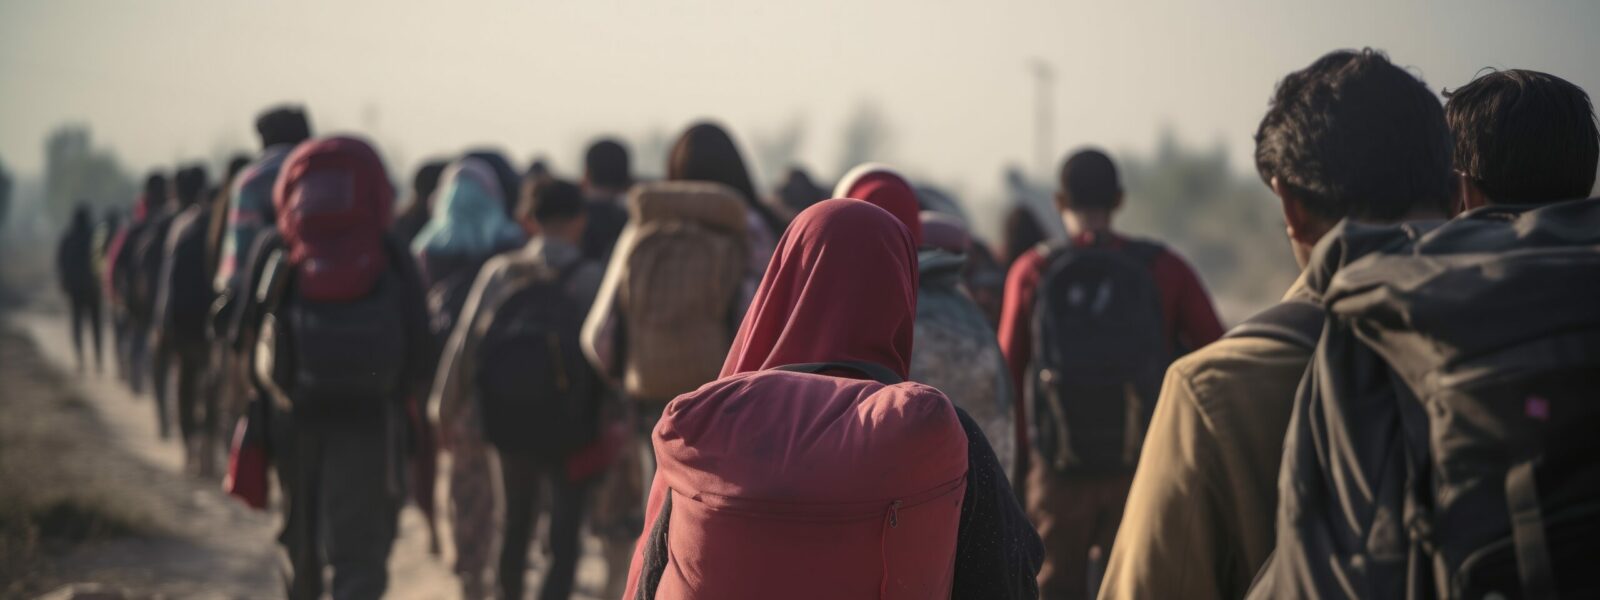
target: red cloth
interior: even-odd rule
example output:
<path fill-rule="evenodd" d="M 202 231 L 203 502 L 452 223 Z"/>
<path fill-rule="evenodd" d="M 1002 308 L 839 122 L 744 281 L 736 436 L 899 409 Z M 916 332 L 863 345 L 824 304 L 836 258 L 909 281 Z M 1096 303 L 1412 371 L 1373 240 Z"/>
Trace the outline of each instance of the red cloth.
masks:
<path fill-rule="evenodd" d="M 298 268 L 300 293 L 307 298 L 318 300 L 345 300 L 358 297 L 371 289 L 386 268 L 388 257 L 382 241 L 392 217 L 394 191 L 378 155 L 365 141 L 349 137 L 332 137 L 303 142 L 285 159 L 274 189 L 275 222 L 287 245 L 289 262 Z"/>
<path fill-rule="evenodd" d="M 720 377 L 792 364 L 831 361 L 859 361 L 882 365 L 905 377 L 909 375 L 918 285 L 916 249 L 906 228 L 888 213 L 865 202 L 838 199 L 821 202 L 800 214 L 781 239 L 726 359 Z"/>
<path fill-rule="evenodd" d="M 861 201 L 835 198 L 807 209 L 789 226 L 767 270 L 719 380 L 671 401 L 652 435 L 659 467 L 647 501 L 646 530 L 635 551 L 625 597 L 635 597 L 652 542 L 666 543 L 668 552 L 656 598 L 949 598 L 967 466 L 967 440 L 950 401 L 933 388 L 911 382 L 886 386 L 843 371 L 836 377 L 766 370 L 788 364 L 848 361 L 874 362 L 905 376 L 909 369 L 917 285 L 916 252 L 906 228 L 885 211 Z M 650 536 L 672 490 L 670 534 L 659 540 Z"/>
<path fill-rule="evenodd" d="M 1164 250 L 1150 266 L 1160 292 L 1165 332 L 1170 350 L 1195 350 L 1220 338 L 1224 331 L 1205 287 L 1189 265 L 1169 250 Z M 1033 312 L 1036 291 L 1046 258 L 1035 248 L 1024 252 L 1012 266 L 1007 277 L 998 339 L 1012 376 L 1015 390 L 1023 390 L 1028 365 L 1031 360 Z M 1028 447 L 1025 402 L 1015 402 L 1019 463 L 1026 460 Z M 1094 232 L 1086 232 L 1073 240 L 1077 246 L 1094 244 L 1096 238 Z M 1126 243 L 1125 239 L 1113 233 L 1105 233 L 1111 237 L 1107 242 L 1114 248 Z"/>
<path fill-rule="evenodd" d="M 923 242 L 920 215 L 920 206 L 914 190 L 904 178 L 890 170 L 869 170 L 859 174 L 843 186 L 843 197 L 865 201 L 884 209 L 894 216 L 908 229 L 915 247 L 920 248 Z"/>

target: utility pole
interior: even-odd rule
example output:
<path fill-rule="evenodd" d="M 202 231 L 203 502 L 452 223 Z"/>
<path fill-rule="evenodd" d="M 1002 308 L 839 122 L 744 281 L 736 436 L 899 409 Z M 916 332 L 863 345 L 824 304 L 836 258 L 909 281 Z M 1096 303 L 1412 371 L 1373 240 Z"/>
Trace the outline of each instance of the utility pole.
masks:
<path fill-rule="evenodd" d="M 1053 84 L 1055 75 L 1053 67 L 1043 59 L 1035 58 L 1028 61 L 1028 67 L 1033 78 L 1035 90 L 1035 111 L 1033 129 L 1035 160 L 1035 177 L 1039 180 L 1049 180 L 1050 165 L 1053 148 L 1053 104 L 1051 100 Z"/>

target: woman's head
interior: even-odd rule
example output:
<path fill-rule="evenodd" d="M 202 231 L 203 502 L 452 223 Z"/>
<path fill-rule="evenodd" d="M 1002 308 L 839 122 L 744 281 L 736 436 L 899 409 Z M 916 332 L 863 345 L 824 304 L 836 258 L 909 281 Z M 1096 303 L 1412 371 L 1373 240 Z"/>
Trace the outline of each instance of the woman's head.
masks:
<path fill-rule="evenodd" d="M 800 363 L 836 361 L 860 361 L 882 365 L 905 377 L 909 371 L 916 307 L 917 271 L 916 250 L 906 226 L 881 208 L 855 200 L 835 199 L 821 202 L 801 213 L 781 239 L 727 358 L 721 376 Z"/>
<path fill-rule="evenodd" d="M 521 228 L 512 222 L 503 209 L 507 201 L 495 170 L 491 164 L 477 157 L 468 156 L 457 161 L 445 170 L 438 185 L 437 198 L 430 220 L 413 243 L 414 250 L 446 254 L 478 255 L 497 252 L 520 241 L 522 236 Z"/>
<path fill-rule="evenodd" d="M 914 244 L 919 248 L 922 244 L 922 230 L 919 217 L 920 207 L 915 191 L 905 178 L 888 166 L 880 163 L 865 163 L 856 167 L 844 176 L 835 188 L 833 196 L 839 198 L 851 198 L 868 202 L 886 210 L 906 226 Z"/>
<path fill-rule="evenodd" d="M 709 181 L 723 184 L 739 192 L 749 207 L 776 233 L 781 233 L 785 226 L 781 218 L 762 202 L 735 142 L 723 128 L 710 122 L 701 122 L 690 127 L 676 142 L 669 157 L 667 179 L 674 181 Z"/>

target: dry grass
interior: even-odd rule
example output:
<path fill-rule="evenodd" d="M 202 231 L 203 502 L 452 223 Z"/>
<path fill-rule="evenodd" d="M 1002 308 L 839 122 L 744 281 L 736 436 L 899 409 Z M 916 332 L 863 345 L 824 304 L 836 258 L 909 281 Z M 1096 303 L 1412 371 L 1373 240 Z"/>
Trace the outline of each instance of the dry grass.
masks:
<path fill-rule="evenodd" d="M 71 384 L 46 366 L 30 338 L 0 324 L 0 583 L 0 597 L 32 597 L 50 586 L 49 559 L 81 545 L 128 535 L 158 533 L 165 526 L 147 510 L 148 495 L 137 486 L 144 468 L 129 457 L 116 453 L 105 442 L 106 430 L 82 399 L 73 394 Z"/>

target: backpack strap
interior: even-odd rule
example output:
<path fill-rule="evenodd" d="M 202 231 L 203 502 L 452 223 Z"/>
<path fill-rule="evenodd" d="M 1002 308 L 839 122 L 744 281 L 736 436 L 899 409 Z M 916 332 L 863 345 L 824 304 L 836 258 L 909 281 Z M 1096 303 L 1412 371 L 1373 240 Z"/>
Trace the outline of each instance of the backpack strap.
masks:
<path fill-rule="evenodd" d="M 1262 338 L 1280 341 L 1308 350 L 1314 350 L 1321 335 L 1326 314 L 1320 305 L 1304 300 L 1289 300 L 1278 304 L 1252 316 L 1226 333 L 1223 338 Z"/>
<path fill-rule="evenodd" d="M 1530 599 L 1553 598 L 1557 597 L 1552 569 L 1552 559 L 1546 539 L 1545 528 L 1540 508 L 1534 473 L 1535 461 L 1529 460 L 1513 465 L 1506 475 L 1506 490 L 1513 544 L 1523 596 Z"/>
<path fill-rule="evenodd" d="M 866 375 L 873 380 L 884 385 L 894 385 L 905 381 L 902 377 L 885 367 L 872 363 L 860 361 L 836 361 L 832 362 L 805 363 L 781 366 L 773 370 L 803 373 L 820 374 L 825 371 L 844 370 L 854 371 Z"/>

